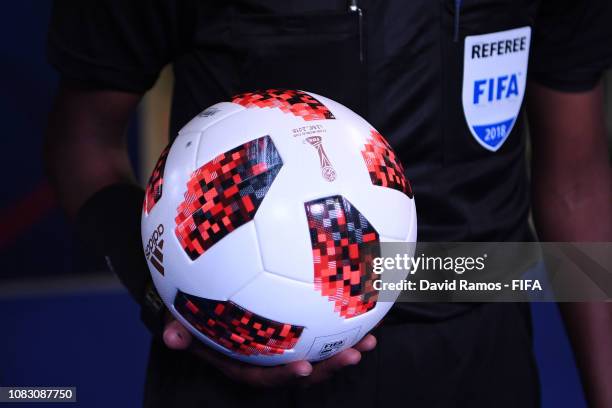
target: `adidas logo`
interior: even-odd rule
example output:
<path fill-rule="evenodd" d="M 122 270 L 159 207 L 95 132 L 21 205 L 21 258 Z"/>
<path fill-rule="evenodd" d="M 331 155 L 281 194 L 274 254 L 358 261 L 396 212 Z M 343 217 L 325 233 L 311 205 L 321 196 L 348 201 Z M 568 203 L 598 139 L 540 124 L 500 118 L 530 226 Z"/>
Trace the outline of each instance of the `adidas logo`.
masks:
<path fill-rule="evenodd" d="M 149 240 L 145 249 L 145 256 L 147 259 L 155 268 L 161 275 L 164 275 L 163 258 L 163 249 L 164 241 L 162 237 L 164 232 L 164 226 L 160 223 L 149 239 Z"/>

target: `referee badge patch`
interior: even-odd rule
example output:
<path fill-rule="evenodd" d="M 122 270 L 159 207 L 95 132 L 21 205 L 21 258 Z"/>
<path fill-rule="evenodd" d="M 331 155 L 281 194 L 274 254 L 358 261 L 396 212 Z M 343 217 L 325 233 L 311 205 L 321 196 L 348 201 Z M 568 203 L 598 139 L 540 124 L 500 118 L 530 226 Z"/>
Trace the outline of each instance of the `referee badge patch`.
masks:
<path fill-rule="evenodd" d="M 495 152 L 503 145 L 514 125 L 520 112 L 526 86 L 531 30 L 530 26 L 493 33 L 465 37 L 462 101 L 465 117 L 470 131 L 478 143 L 487 150 Z"/>

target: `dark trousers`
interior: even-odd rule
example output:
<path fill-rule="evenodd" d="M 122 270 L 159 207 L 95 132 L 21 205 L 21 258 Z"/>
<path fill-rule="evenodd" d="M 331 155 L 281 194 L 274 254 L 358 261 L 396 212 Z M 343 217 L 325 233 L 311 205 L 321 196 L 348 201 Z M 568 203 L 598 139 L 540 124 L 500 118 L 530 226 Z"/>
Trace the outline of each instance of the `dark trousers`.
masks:
<path fill-rule="evenodd" d="M 212 367 L 202 363 L 190 354 L 170 351 L 157 341 L 153 342 L 147 377 L 144 407 L 214 407 L 267 408 L 279 406 L 286 407 L 471 407 L 539 407 L 539 387 L 537 371 L 532 351 L 531 328 L 527 304 L 501 304 L 481 304 L 460 316 L 434 323 L 403 323 L 383 324 L 375 331 L 378 341 L 377 349 L 364 354 L 358 366 L 344 368 L 328 381 L 307 388 L 285 387 L 270 389 L 255 389 L 229 380 Z"/>

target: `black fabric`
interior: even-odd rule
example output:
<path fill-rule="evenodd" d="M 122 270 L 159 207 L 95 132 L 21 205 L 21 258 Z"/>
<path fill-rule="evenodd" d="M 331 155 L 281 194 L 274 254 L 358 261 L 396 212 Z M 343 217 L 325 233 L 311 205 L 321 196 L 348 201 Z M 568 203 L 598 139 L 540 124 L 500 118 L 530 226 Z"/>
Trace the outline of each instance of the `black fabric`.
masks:
<path fill-rule="evenodd" d="M 462 2 L 458 42 L 454 39 L 455 1 L 359 1 L 364 17 L 348 10 L 347 1 L 247 0 L 226 2 L 97 0 L 90 2 L 57 0 L 49 33 L 49 58 L 65 78 L 141 93 L 150 87 L 162 66 L 171 61 L 176 72 L 170 136 L 175 136 L 179 128 L 202 109 L 242 91 L 274 87 L 306 89 L 336 99 L 367 118 L 396 148 L 415 189 L 419 214 L 419 240 L 426 241 L 444 240 L 449 241 L 518 241 L 530 238 L 527 221 L 529 202 L 524 156 L 524 122 L 521 117 L 503 146 L 493 154 L 479 146 L 468 130 L 461 104 L 463 41 L 466 36 L 529 26 L 534 27 L 531 67 L 534 79 L 563 90 L 592 88 L 612 57 L 609 17 L 612 13 L 606 0 L 572 2 L 525 0 L 518 6 L 514 0 L 466 0 Z"/>
<path fill-rule="evenodd" d="M 151 280 L 143 251 L 140 230 L 140 218 L 144 196 L 143 188 L 130 184 L 115 184 L 104 188 L 88 199 L 78 212 L 75 225 L 77 238 L 90 252 L 92 256 L 100 258 L 109 258 L 104 260 L 117 275 L 137 302 L 143 303 L 146 285 Z"/>
<path fill-rule="evenodd" d="M 242 407 L 257 408 L 282 407 L 379 407 L 444 408 L 451 407 L 488 408 L 493 407 L 526 408 L 539 406 L 539 392 L 536 366 L 531 350 L 530 320 L 523 304 L 487 304 L 475 308 L 470 312 L 454 319 L 433 323 L 403 323 L 381 326 L 376 332 L 378 347 L 371 352 L 365 353 L 357 366 L 344 368 L 328 381 L 304 389 L 292 386 L 269 389 L 252 389 L 227 379 L 217 370 L 186 353 L 171 351 L 155 340 L 152 345 L 144 403 L 145 407 Z"/>
<path fill-rule="evenodd" d="M 537 80 L 560 89 L 583 89 L 593 85 L 612 57 L 609 39 L 612 25 L 607 22 L 612 11 L 607 0 L 568 2 L 525 0 L 518 6 L 514 0 L 466 0 L 462 2 L 458 41 L 454 40 L 455 1 L 360 1 L 365 17 L 360 21 L 356 12 L 349 12 L 346 1 L 248 0 L 225 2 L 99 0 L 91 2 L 57 0 L 49 33 L 49 59 L 65 77 L 140 93 L 150 87 L 161 67 L 171 61 L 176 72 L 170 137 L 192 117 L 206 107 L 243 91 L 273 87 L 306 89 L 335 99 L 363 115 L 389 140 L 399 154 L 414 187 L 419 213 L 419 239 L 423 241 L 519 241 L 531 238 L 527 222 L 529 200 L 524 152 L 524 122 L 521 116 L 503 146 L 495 154 L 485 150 L 471 136 L 463 114 L 461 99 L 464 36 L 528 26 L 534 27 L 531 67 Z"/>
<path fill-rule="evenodd" d="M 141 319 L 154 336 L 160 338 L 163 328 L 163 318 L 165 309 L 153 285 L 144 254 L 141 237 L 140 218 L 144 197 L 144 189 L 132 184 L 120 183 L 105 187 L 91 196 L 79 210 L 75 224 L 76 238 L 84 252 L 97 264 L 105 265 L 117 275 L 134 300 L 141 305 Z"/>
<path fill-rule="evenodd" d="M 50 63 L 58 69 L 63 77 L 76 81 L 95 85 L 99 87 L 138 93 L 144 92 L 153 85 L 162 67 L 178 56 L 182 51 L 190 46 L 188 29 L 194 25 L 189 23 L 193 15 L 188 9 L 180 6 L 188 2 L 156 0 L 148 1 L 128 0 L 93 0 L 89 1 L 71 0 L 54 0 L 48 38 L 48 56 Z"/>
<path fill-rule="evenodd" d="M 533 79 L 546 86 L 560 91 L 577 92 L 590 90 L 600 81 L 602 72 L 612 64 L 612 2 L 608 0 L 545 0 L 538 14 L 538 28 L 534 34 L 530 73 Z"/>
<path fill-rule="evenodd" d="M 611 8 L 606 0 L 560 2 L 548 0 L 539 7 L 538 1 L 524 1 L 519 7 L 513 0 L 467 0 L 462 2 L 458 42 L 454 39 L 455 1 L 432 2 L 427 0 L 382 2 L 361 1 L 364 17 L 348 10 L 346 1 L 249 0 L 225 2 L 107 0 L 83 1 L 57 0 L 49 32 L 49 58 L 64 77 L 100 86 L 141 93 L 151 86 L 163 64 L 174 62 L 175 78 L 171 135 L 202 109 L 239 92 L 270 87 L 307 89 L 335 99 L 366 117 L 394 145 L 413 183 L 419 209 L 419 240 L 519 241 L 531 238 L 527 222 L 529 201 L 524 158 L 524 124 L 522 117 L 501 149 L 494 154 L 482 149 L 469 134 L 461 106 L 463 38 L 467 36 L 529 25 L 534 27 L 531 68 L 537 80 L 562 89 L 590 87 L 598 79 L 612 55 L 608 40 L 612 25 L 607 23 Z M 415 315 L 426 315 L 414 308 Z"/>
<path fill-rule="evenodd" d="M 244 34 L 251 34 L 247 26 L 260 24 L 260 28 L 272 22 L 269 13 L 293 17 L 324 12 L 334 14 L 346 10 L 347 1 L 273 1 L 243 0 L 239 2 L 227 2 L 237 7 L 211 4 L 192 0 L 174 1 L 152 0 L 94 0 L 86 2 L 75 0 L 55 0 L 49 34 L 49 59 L 65 77 L 110 88 L 135 92 L 144 92 L 153 84 L 160 68 L 186 54 L 192 53 L 198 35 L 221 29 L 214 37 L 222 36 L 228 41 L 236 41 Z M 602 73 L 612 62 L 612 30 L 609 23 L 612 15 L 612 3 L 606 0 L 545 0 L 541 1 L 524 1 L 516 10 L 539 7 L 531 22 L 534 27 L 530 76 L 539 82 L 559 90 L 578 91 L 592 88 Z M 484 17 L 493 11 L 511 12 L 512 1 L 467 0 L 462 2 L 459 34 L 466 34 L 466 21 L 473 19 L 484 21 L 478 14 Z M 385 13 L 393 25 L 413 14 L 400 2 L 381 5 L 362 0 L 365 9 L 386 8 Z M 409 7 L 439 14 L 439 4 L 434 2 L 425 3 L 416 1 Z M 245 18 L 247 32 L 228 30 L 228 20 Z M 455 0 L 446 0 L 442 2 L 442 14 L 449 13 L 454 14 Z M 216 17 L 228 7 L 232 7 L 236 13 L 220 22 Z M 209 67 L 211 75 L 222 74 L 216 58 Z M 330 31 L 335 31 L 336 21 L 317 20 Z M 291 23 L 281 19 L 280 25 L 292 30 Z M 216 50 L 221 58 L 228 57 L 227 50 Z M 218 45 L 212 41 L 205 44 L 210 47 L 209 52 Z M 265 35 L 266 28 L 258 31 L 256 35 Z M 504 18 L 498 16 L 486 20 L 497 21 Z"/>

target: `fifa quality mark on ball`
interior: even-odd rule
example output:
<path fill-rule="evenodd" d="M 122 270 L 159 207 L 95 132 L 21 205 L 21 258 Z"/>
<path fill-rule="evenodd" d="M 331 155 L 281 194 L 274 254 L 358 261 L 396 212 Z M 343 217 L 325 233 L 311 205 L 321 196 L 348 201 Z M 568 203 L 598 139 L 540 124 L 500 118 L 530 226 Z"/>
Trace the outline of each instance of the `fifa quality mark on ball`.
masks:
<path fill-rule="evenodd" d="M 336 172 L 331 163 L 324 149 L 323 144 L 323 138 L 320 136 L 311 136 L 304 139 L 304 142 L 309 144 L 315 148 L 318 154 L 319 158 L 322 177 L 329 182 L 333 182 L 336 178 Z"/>
<path fill-rule="evenodd" d="M 334 341 L 329 343 L 325 343 L 321 348 L 319 352 L 319 356 L 322 357 L 330 356 L 332 355 L 344 346 L 346 340 L 342 339 L 340 340 Z"/>

